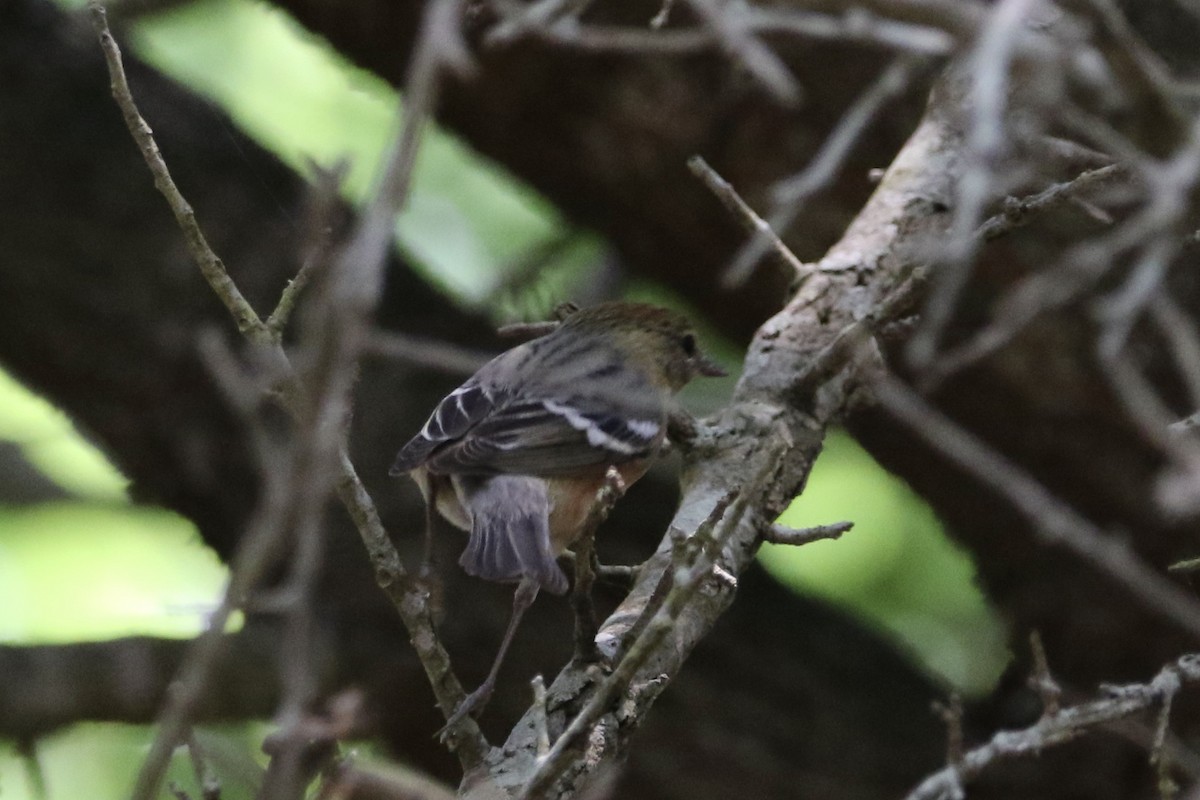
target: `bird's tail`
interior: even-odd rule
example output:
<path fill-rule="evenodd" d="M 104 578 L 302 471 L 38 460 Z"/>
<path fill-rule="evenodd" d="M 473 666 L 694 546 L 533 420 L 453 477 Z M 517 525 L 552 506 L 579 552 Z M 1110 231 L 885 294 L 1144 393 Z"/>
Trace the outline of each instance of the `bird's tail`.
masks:
<path fill-rule="evenodd" d="M 568 588 L 567 578 L 556 562 L 550 541 L 549 526 L 549 500 L 544 482 L 535 478 L 503 475 L 474 479 L 462 479 L 472 516 L 472 525 L 468 545 L 458 561 L 467 573 L 485 579 L 505 582 L 518 581 L 525 577 L 533 579 L 545 590 L 555 594 L 563 594 Z"/>

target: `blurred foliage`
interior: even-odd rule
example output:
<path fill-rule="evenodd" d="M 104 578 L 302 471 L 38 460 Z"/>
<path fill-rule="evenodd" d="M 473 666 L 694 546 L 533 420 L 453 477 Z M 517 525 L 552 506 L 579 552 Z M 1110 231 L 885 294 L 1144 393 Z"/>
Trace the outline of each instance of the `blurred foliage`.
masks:
<path fill-rule="evenodd" d="M 19 454 L 64 490 L 62 499 L 30 505 L 10 503 L 0 490 L 0 642 L 42 644 L 101 639 L 136 634 L 181 637 L 195 636 L 224 584 L 227 572 L 187 520 L 161 509 L 135 506 L 125 499 L 125 480 L 99 451 L 85 440 L 63 414 L 0 371 L 0 440 L 17 444 Z M 39 797 L 38 783 L 44 781 L 48 798 L 114 798 L 126 796 L 149 743 L 150 730 L 142 726 L 82 725 L 37 741 L 34 759 L 21 757 L 12 743 L 0 743 L 0 795 L 8 800 Z M 252 726 L 229 727 L 213 743 L 236 739 L 243 759 L 258 751 L 257 738 L 246 735 Z M 171 777 L 185 787 L 194 782 L 185 758 L 172 767 Z M 233 790 L 226 798 L 253 797 L 252 791 L 238 791 L 239 772 L 230 770 L 224 779 Z"/>
<path fill-rule="evenodd" d="M 18 444 L 28 460 L 65 489 L 90 499 L 116 501 L 124 498 L 125 480 L 108 462 L 102 454 L 75 434 L 69 420 L 49 403 L 27 391 L 6 374 L 0 372 L 0 439 Z"/>
<path fill-rule="evenodd" d="M 138 56 L 219 104 L 243 130 L 304 175 L 314 164 L 328 167 L 346 158 L 351 169 L 343 188 L 347 198 L 359 202 L 369 195 L 385 149 L 398 125 L 396 91 L 383 80 L 346 62 L 276 9 L 244 0 L 203 0 L 140 21 L 131 32 Z M 544 199 L 523 189 L 499 167 L 475 158 L 453 136 L 432 127 L 423 138 L 409 201 L 398 222 L 398 242 L 409 257 L 435 283 L 462 302 L 481 304 L 521 277 L 526 258 L 565 237 L 564 222 Z M 601 248 L 595 237 L 576 233 L 543 265 L 555 274 L 578 277 Z M 213 113 L 214 133 L 220 134 L 224 122 Z"/>
<path fill-rule="evenodd" d="M 226 571 L 202 545 L 188 522 L 164 511 L 133 506 L 124 499 L 124 480 L 61 414 L 0 373 L 0 441 L 15 442 L 29 462 L 63 488 L 67 499 L 41 505 L 0 505 L 0 641 L 57 642 L 139 634 L 188 637 L 196 632 L 223 584 Z M 1003 630 L 973 585 L 970 561 L 947 541 L 927 508 L 843 434 L 833 434 L 802 496 L 780 521 L 796 527 L 853 519 L 856 528 L 840 540 L 798 548 L 764 547 L 763 563 L 788 584 L 844 607 L 894 638 L 930 671 L 966 693 L 986 691 L 1006 661 Z M 377 162 L 393 128 L 394 91 L 379 79 L 351 66 L 274 9 L 246 0 L 203 0 L 137 22 L 130 33 L 137 53 L 161 70 L 192 86 L 230 113 L 237 125 L 303 173 L 348 156 L 353 166 L 344 191 L 352 201 L 367 197 Z M 422 148 L 411 201 L 398 225 L 400 245 L 451 296 L 503 316 L 532 313 L 601 280 L 603 246 L 591 234 L 569 229 L 550 205 L 444 133 L 431 129 Z M 145 727 L 85 724 L 39 742 L 37 758 L 52 798 L 124 796 L 148 741 Z M 226 798 L 250 796 L 262 726 L 244 726 L 206 734 L 205 747 L 226 773 Z M 7 799 L 36 796 L 24 762 L 10 746 L 0 751 L 0 790 Z M 708 410 L 732 389 L 732 379 L 710 383 L 686 399 L 696 410 Z M 637 283 L 627 288 L 637 298 L 679 304 L 664 288 Z M 709 331 L 704 341 L 728 364 L 737 364 L 740 354 Z M 171 776 L 197 797 L 185 758 Z M 213 135 L 229 137 L 223 120 L 213 112 Z"/>
<path fill-rule="evenodd" d="M 149 744 L 151 730 L 144 726 L 113 724 L 82 724 L 38 740 L 33 756 L 29 758 L 10 743 L 0 743 L 0 796 L 7 798 L 39 798 L 39 785 L 44 785 L 46 798 L 85 798 L 92 800 L 128 797 Z M 207 767 L 220 784 L 222 800 L 250 800 L 255 796 L 266 761 L 260 750 L 261 741 L 268 731 L 264 724 L 196 728 L 195 737 Z M 203 795 L 188 752 L 181 748 L 172 759 L 167 774 L 167 783 L 185 792 L 187 797 L 198 798 Z"/>
<path fill-rule="evenodd" d="M 925 668 L 966 694 L 982 693 L 992 686 L 1007 660 L 1004 630 L 973 583 L 974 569 L 968 556 L 947 540 L 931 510 L 899 480 L 885 471 L 844 432 L 834 432 L 828 438 L 803 493 L 780 518 L 779 523 L 798 528 L 851 520 L 855 527 L 838 540 L 818 542 L 800 547 L 765 545 L 759 556 L 768 570 L 794 587 L 826 598 L 864 618 L 868 623 L 898 639 Z"/>
<path fill-rule="evenodd" d="M 64 489 L 63 499 L 34 505 L 11 505 L 0 499 L 0 640 L 42 643 L 122 636 L 132 632 L 169 636 L 192 636 L 200 630 L 205 609 L 215 601 L 227 571 L 202 544 L 190 522 L 162 509 L 134 506 L 124 498 L 125 480 L 98 450 L 86 442 L 63 414 L 0 372 L 0 439 L 14 443 L 29 461 Z"/>

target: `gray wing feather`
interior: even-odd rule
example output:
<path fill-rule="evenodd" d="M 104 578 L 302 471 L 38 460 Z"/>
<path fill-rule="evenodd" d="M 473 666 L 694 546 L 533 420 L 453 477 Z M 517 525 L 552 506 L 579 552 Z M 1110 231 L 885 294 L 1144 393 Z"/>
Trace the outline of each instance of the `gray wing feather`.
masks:
<path fill-rule="evenodd" d="M 441 474 L 515 474 L 549 476 L 570 473 L 593 465 L 618 463 L 648 456 L 661 437 L 666 418 L 662 400 L 642 375 L 594 347 L 565 364 L 561 350 L 546 355 L 536 348 L 518 349 L 502 355 L 441 401 L 421 431 L 401 449 L 390 472 L 397 476 L 423 465 Z M 531 380 L 520 386 L 508 387 L 504 379 L 525 366 L 533 376 L 547 371 L 556 378 L 551 382 Z M 597 397 L 578 395 L 575 388 L 603 376 L 602 386 L 612 387 L 608 395 Z M 541 371 L 530 359 L 547 361 Z"/>
<path fill-rule="evenodd" d="M 473 377 L 441 401 L 428 419 L 420 432 L 401 448 L 389 472 L 393 475 L 400 475 L 422 465 L 437 448 L 459 439 L 469 432 L 471 428 L 491 412 L 494 400 L 491 393 Z"/>

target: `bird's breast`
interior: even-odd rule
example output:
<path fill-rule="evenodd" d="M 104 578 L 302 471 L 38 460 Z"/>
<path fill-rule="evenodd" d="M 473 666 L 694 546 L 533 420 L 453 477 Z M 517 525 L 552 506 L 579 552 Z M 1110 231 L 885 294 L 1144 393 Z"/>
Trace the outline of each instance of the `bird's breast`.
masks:
<path fill-rule="evenodd" d="M 557 556 L 577 540 L 588 515 L 596 501 L 597 494 L 605 482 L 608 465 L 600 465 L 581 474 L 547 479 L 550 510 L 549 522 L 553 552 Z M 639 459 L 614 465 L 627 488 L 644 475 L 649 465 L 649 459 Z"/>

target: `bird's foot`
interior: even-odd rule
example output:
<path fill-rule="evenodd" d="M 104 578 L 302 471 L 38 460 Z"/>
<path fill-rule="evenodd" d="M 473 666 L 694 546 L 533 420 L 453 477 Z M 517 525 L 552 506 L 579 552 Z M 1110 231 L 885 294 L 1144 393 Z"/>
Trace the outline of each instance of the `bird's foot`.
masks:
<path fill-rule="evenodd" d="M 435 735 L 440 741 L 445 742 L 451 730 L 461 721 L 469 715 L 474 715 L 482 711 L 489 701 L 494 689 L 495 681 L 486 681 L 466 697 L 450 716 L 445 724 Z"/>

